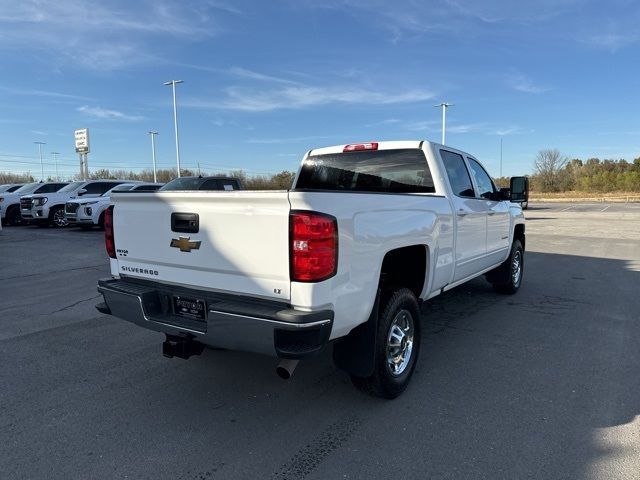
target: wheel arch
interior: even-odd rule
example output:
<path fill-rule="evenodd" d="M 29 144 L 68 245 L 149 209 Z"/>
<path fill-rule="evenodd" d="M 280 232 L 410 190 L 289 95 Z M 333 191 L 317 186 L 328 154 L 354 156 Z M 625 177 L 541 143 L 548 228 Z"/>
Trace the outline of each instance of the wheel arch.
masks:
<path fill-rule="evenodd" d="M 383 291 L 385 287 L 394 286 L 398 287 L 402 286 L 407 288 L 413 292 L 417 299 L 420 297 L 427 283 L 427 273 L 429 270 L 429 246 L 422 244 L 415 244 L 392 249 L 386 252 L 383 258 L 380 273 L 380 287 Z"/>
<path fill-rule="evenodd" d="M 514 230 L 514 234 L 513 238 L 515 242 L 515 240 L 519 240 L 523 248 L 524 251 L 525 249 L 525 225 L 524 223 L 520 223 L 515 225 Z"/>

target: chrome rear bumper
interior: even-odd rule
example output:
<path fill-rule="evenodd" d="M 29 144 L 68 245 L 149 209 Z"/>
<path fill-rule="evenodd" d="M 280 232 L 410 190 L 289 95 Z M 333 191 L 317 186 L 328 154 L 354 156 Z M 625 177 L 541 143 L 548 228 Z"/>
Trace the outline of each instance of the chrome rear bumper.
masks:
<path fill-rule="evenodd" d="M 294 310 L 284 303 L 256 300 L 236 295 L 218 294 L 200 290 L 170 286 L 156 282 L 118 279 L 99 280 L 98 291 L 104 296 L 104 304 L 96 305 L 99 311 L 124 319 L 145 328 L 174 336 L 190 338 L 205 345 L 233 350 L 247 351 L 285 358 L 299 359 L 318 353 L 328 342 L 333 322 L 333 311 L 327 310 L 308 312 Z M 173 310 L 173 295 L 203 300 L 206 306 L 205 320 L 189 318 L 175 314 Z"/>

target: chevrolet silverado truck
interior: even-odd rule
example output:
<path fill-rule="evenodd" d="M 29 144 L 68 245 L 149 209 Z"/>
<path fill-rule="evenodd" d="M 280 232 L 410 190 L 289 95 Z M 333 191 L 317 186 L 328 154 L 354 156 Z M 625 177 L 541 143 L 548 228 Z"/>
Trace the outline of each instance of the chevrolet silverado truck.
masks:
<path fill-rule="evenodd" d="M 81 197 L 85 199 L 98 197 L 107 191 L 120 184 L 126 183 L 126 180 L 91 180 L 89 181 L 75 181 L 52 193 L 45 194 L 41 193 L 21 197 L 20 201 L 21 205 L 20 213 L 23 219 L 30 221 L 41 227 L 46 227 L 52 225 L 56 227 L 65 227 L 69 225 L 65 215 L 65 205 L 69 200 Z"/>
<path fill-rule="evenodd" d="M 65 182 L 33 182 L 24 185 L 12 191 L 0 193 L 0 217 L 2 222 L 11 225 L 17 225 L 23 222 L 21 215 L 21 197 L 36 193 L 49 193 L 56 192 L 68 184 Z"/>
<path fill-rule="evenodd" d="M 420 304 L 482 274 L 500 293 L 513 294 L 521 287 L 524 269 L 525 225 L 521 207 L 511 201 L 521 199 L 518 177 L 513 178 L 508 197 L 496 188 L 489 174 L 474 156 L 451 147 L 425 141 L 392 141 L 342 145 L 311 150 L 305 155 L 290 191 L 159 191 L 153 194 L 114 193 L 105 220 L 105 241 L 113 276 L 99 281 L 98 290 L 105 298 L 96 309 L 164 334 L 163 355 L 184 358 L 201 353 L 205 346 L 260 353 L 280 358 L 276 373 L 288 379 L 299 360 L 312 356 L 331 343 L 334 363 L 350 374 L 354 385 L 373 395 L 394 399 L 406 389 L 414 370 L 421 345 Z"/>
<path fill-rule="evenodd" d="M 77 226 L 87 230 L 97 226 L 102 229 L 104 226 L 104 212 L 110 204 L 110 194 L 114 191 L 144 191 L 149 192 L 158 190 L 163 184 L 159 183 L 150 183 L 136 182 L 130 183 L 118 184 L 97 197 L 87 198 L 82 197 L 70 200 L 65 205 L 65 218 L 69 225 L 73 226 Z"/>

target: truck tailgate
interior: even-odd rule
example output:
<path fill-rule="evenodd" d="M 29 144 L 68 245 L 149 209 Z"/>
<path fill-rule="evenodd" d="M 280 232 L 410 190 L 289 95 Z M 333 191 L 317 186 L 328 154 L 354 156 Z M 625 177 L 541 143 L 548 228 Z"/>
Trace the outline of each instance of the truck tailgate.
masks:
<path fill-rule="evenodd" d="M 189 192 L 123 193 L 111 195 L 114 206 L 114 232 L 117 255 L 117 273 L 121 276 L 142 278 L 212 290 L 282 300 L 290 300 L 289 259 L 288 245 L 290 204 L 287 191 L 267 192 Z M 177 232 L 178 228 L 172 228 L 172 214 L 197 214 L 199 225 L 197 232 Z"/>

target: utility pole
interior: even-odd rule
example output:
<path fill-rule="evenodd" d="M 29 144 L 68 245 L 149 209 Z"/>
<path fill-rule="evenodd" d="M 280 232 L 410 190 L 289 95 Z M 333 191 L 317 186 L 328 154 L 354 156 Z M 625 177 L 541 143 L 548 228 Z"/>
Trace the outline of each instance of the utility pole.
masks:
<path fill-rule="evenodd" d="M 55 165 L 56 177 L 56 181 L 59 181 L 58 168 L 57 157 L 59 154 L 59 152 L 51 152 L 51 154 L 53 157 Z"/>
<path fill-rule="evenodd" d="M 43 161 L 42 152 L 42 145 L 43 145 L 47 144 L 45 142 L 41 142 L 37 141 L 33 143 L 38 145 L 39 157 L 40 157 L 41 169 L 41 181 L 43 181 L 44 177 Z"/>
<path fill-rule="evenodd" d="M 172 85 L 173 101 L 174 123 L 175 137 L 176 149 L 177 171 L 177 175 L 179 179 L 181 176 L 180 155 L 179 150 L 178 127 L 177 118 L 176 93 L 176 84 L 183 83 L 183 80 L 173 80 L 163 83 L 167 86 Z"/>
<path fill-rule="evenodd" d="M 152 152 L 153 172 L 153 179 L 154 183 L 157 183 L 156 162 L 156 157 L 155 142 L 154 137 L 159 133 L 156 131 L 149 131 L 148 133 L 151 137 Z"/>
<path fill-rule="evenodd" d="M 445 144 L 446 136 L 446 109 L 449 107 L 454 106 L 454 104 L 450 104 L 445 102 L 443 102 L 438 105 L 434 105 L 434 107 L 437 107 L 442 108 L 442 139 L 441 143 L 444 145 Z"/>

